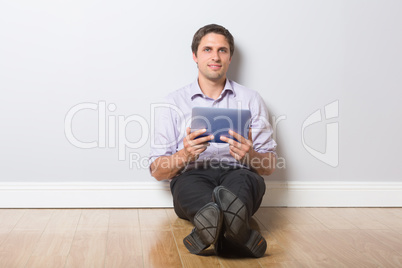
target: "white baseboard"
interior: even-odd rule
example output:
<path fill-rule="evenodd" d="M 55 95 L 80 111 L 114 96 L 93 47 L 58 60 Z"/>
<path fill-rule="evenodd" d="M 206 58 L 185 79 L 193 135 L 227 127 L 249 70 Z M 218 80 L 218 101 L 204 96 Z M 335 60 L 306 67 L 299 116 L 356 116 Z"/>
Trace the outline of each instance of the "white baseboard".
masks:
<path fill-rule="evenodd" d="M 61 182 L 39 182 L 35 183 L 23 182 L 14 183 L 10 182 L 0 182 L 0 208 L 108 208 L 119 207 L 123 208 L 172 207 L 172 200 L 168 182 L 119 182 L 115 183 L 107 182 L 73 182 L 69 183 Z M 286 182 L 266 181 L 267 189 L 261 206 L 302 207 L 402 207 L 402 182 L 308 182 L 292 181 Z"/>
<path fill-rule="evenodd" d="M 262 203 L 263 206 L 307 207 L 402 207 L 402 182 L 346 182 L 338 181 L 325 182 L 319 181 L 311 181 L 303 182 L 299 181 L 279 182 L 272 182 L 266 181 L 267 190 Z"/>

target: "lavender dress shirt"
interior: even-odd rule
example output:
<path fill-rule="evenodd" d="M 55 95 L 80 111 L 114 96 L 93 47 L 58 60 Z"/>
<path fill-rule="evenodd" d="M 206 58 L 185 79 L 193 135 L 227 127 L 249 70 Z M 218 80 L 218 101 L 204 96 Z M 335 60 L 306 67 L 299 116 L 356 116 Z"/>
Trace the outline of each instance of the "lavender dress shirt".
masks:
<path fill-rule="evenodd" d="M 260 153 L 271 152 L 275 154 L 276 144 L 272 137 L 273 131 L 268 119 L 268 113 L 266 108 L 264 102 L 258 92 L 249 89 L 233 81 L 226 79 L 225 86 L 220 96 L 215 100 L 204 95 L 199 86 L 198 79 L 192 83 L 171 93 L 165 98 L 165 102 L 155 105 L 154 110 L 155 123 L 151 132 L 151 149 L 149 159 L 149 165 L 159 157 L 172 155 L 183 148 L 183 139 L 186 135 L 186 129 L 191 123 L 191 115 L 193 107 L 205 107 L 247 109 L 251 111 L 251 127 L 253 146 L 254 150 Z M 211 161 L 219 161 L 231 165 L 240 165 L 237 160 L 233 158 L 229 152 L 229 145 L 225 143 L 211 143 L 209 147 L 201 154 L 196 162 L 188 165 L 187 170 L 199 164 Z"/>

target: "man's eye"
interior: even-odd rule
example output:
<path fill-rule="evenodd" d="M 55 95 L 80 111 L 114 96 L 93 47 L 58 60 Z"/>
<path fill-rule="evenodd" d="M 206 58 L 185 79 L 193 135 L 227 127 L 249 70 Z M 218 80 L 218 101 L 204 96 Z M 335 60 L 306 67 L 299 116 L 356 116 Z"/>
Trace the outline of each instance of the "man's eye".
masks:
<path fill-rule="evenodd" d="M 203 50 L 209 52 L 211 50 L 208 48 L 206 48 Z"/>
<path fill-rule="evenodd" d="M 221 49 L 220 52 L 222 52 L 226 53 L 226 50 L 225 49 Z"/>

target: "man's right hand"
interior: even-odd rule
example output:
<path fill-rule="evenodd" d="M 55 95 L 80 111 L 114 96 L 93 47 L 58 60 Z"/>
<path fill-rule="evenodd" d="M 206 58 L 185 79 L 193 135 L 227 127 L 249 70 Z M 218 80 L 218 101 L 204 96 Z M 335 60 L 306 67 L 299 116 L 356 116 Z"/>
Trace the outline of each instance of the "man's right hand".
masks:
<path fill-rule="evenodd" d="M 187 135 L 183 140 L 184 148 L 172 155 L 166 156 L 160 156 L 152 163 L 150 167 L 152 176 L 158 180 L 171 179 L 184 169 L 189 162 L 197 160 L 200 154 L 205 151 L 209 144 L 209 141 L 213 139 L 213 134 L 205 137 L 196 138 L 207 131 L 205 129 L 194 131 L 196 132 L 191 133 L 191 129 L 189 127 L 186 129 Z"/>
<path fill-rule="evenodd" d="M 212 135 L 196 139 L 201 134 L 205 133 L 206 129 L 203 129 L 195 131 L 191 133 L 191 131 L 190 127 L 187 127 L 186 132 L 187 132 L 187 136 L 183 139 L 183 152 L 185 156 L 188 161 L 189 162 L 197 160 L 200 154 L 206 150 L 209 145 L 209 141 L 213 139 L 215 137 Z"/>

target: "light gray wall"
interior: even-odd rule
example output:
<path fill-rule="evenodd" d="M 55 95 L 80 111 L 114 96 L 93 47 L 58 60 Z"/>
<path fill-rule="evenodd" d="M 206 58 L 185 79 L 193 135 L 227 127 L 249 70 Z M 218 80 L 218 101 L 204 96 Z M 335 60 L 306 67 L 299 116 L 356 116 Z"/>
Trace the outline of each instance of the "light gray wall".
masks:
<path fill-rule="evenodd" d="M 145 165 L 149 149 L 149 133 L 152 103 L 157 103 L 167 93 L 193 81 L 198 72 L 191 56 L 190 45 L 192 36 L 199 27 L 209 23 L 218 23 L 228 28 L 235 37 L 237 47 L 229 76 L 244 85 L 259 91 L 265 100 L 271 114 L 282 165 L 271 178 L 281 180 L 322 181 L 402 181 L 400 158 L 402 130 L 401 126 L 402 110 L 399 105 L 402 85 L 402 1 L 181 1 L 30 1 L 13 0 L 0 2 L 0 86 L 1 94 L 0 117 L 1 156 L 0 181 L 145 181 L 152 180 Z M 110 141 L 112 136 L 108 133 L 104 134 L 106 144 L 99 140 L 98 121 L 107 122 L 104 129 L 110 129 L 119 120 L 131 121 L 126 127 L 120 122 L 114 148 Z M 327 112 L 332 112 L 334 118 L 326 120 L 322 111 L 322 121 L 308 126 L 304 130 L 304 145 L 302 141 L 302 127 L 311 114 L 331 103 Z M 78 140 L 87 142 L 98 141 L 97 148 L 85 149 L 72 145 L 65 128 L 72 127 L 72 132 Z M 137 148 L 124 148 L 120 145 L 127 137 Z M 130 156 L 141 161 L 130 168 Z M 77 111 L 69 124 L 74 108 L 96 108 Z M 328 130 L 331 135 L 327 142 L 327 123 L 333 123 Z M 325 156 L 326 144 L 333 147 Z M 307 149 L 318 151 L 314 157 Z"/>

